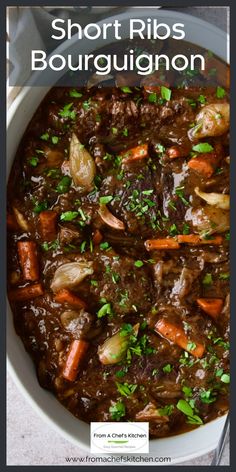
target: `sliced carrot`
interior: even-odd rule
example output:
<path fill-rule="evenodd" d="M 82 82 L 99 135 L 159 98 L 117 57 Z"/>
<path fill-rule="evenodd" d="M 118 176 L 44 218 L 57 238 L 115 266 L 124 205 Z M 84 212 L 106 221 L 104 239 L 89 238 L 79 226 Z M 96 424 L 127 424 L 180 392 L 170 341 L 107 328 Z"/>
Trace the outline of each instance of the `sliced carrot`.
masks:
<path fill-rule="evenodd" d="M 25 301 L 30 300 L 43 295 L 44 292 L 41 284 L 39 283 L 37 284 L 31 285 L 24 287 L 15 289 L 8 292 L 8 296 L 9 300 L 14 301 Z"/>
<path fill-rule="evenodd" d="M 123 159 L 122 161 L 123 163 L 127 163 L 141 159 L 146 158 L 148 155 L 148 146 L 147 144 L 143 144 L 136 147 L 135 147 L 123 152 L 120 154 Z"/>
<path fill-rule="evenodd" d="M 67 289 L 61 289 L 56 293 L 54 298 L 56 302 L 64 304 L 65 303 L 77 308 L 86 308 L 86 303 L 76 295 L 69 290 Z"/>
<path fill-rule="evenodd" d="M 223 300 L 218 298 L 211 298 L 213 299 L 207 298 L 200 298 L 196 300 L 198 305 L 199 305 L 202 310 L 213 318 L 216 319 L 220 314 L 222 310 L 223 306 Z"/>
<path fill-rule="evenodd" d="M 207 178 L 210 178 L 213 174 L 218 166 L 219 163 L 221 158 L 219 155 L 214 152 L 210 152 L 212 153 L 205 153 L 193 158 L 188 161 L 188 167 L 199 173 Z"/>
<path fill-rule="evenodd" d="M 112 214 L 109 210 L 106 205 L 100 205 L 98 212 L 103 222 L 105 223 L 112 228 L 118 230 L 125 230 L 125 226 L 124 223 L 113 215 Z"/>
<path fill-rule="evenodd" d="M 159 250 L 166 249 L 166 250 L 171 249 L 178 249 L 180 248 L 180 244 L 176 240 L 175 238 L 165 238 L 163 239 L 156 239 L 146 240 L 144 244 L 147 251 L 155 250 Z"/>
<path fill-rule="evenodd" d="M 192 234 L 188 234 L 190 235 L 177 235 L 176 238 L 179 244 L 180 243 L 196 245 L 221 245 L 223 241 L 223 240 L 222 236 L 216 235 L 218 236 L 213 237 L 210 239 L 206 239 L 202 238 L 198 235 Z"/>
<path fill-rule="evenodd" d="M 39 279 L 39 268 L 37 250 L 37 246 L 35 242 L 33 241 L 18 241 L 17 246 L 20 265 L 22 270 L 23 276 L 25 280 L 34 281 L 35 281 Z"/>
<path fill-rule="evenodd" d="M 51 241 L 55 239 L 57 234 L 57 218 L 58 216 L 56 211 L 50 210 L 47 210 L 40 212 L 39 217 L 40 225 L 40 229 L 42 237 L 45 241 Z"/>
<path fill-rule="evenodd" d="M 83 359 L 89 346 L 89 343 L 83 340 L 74 340 L 71 344 L 67 356 L 64 368 L 63 369 L 62 374 L 65 379 L 69 381 L 73 381 L 76 379 L 78 372 L 79 365 Z"/>
<path fill-rule="evenodd" d="M 19 229 L 19 227 L 16 220 L 15 216 L 12 214 L 8 213 L 7 216 L 7 228 L 12 231 L 15 231 Z"/>
<path fill-rule="evenodd" d="M 103 238 L 102 234 L 101 234 L 100 230 L 96 229 L 94 232 L 92 240 L 94 244 L 95 245 L 99 245 L 101 242 Z"/>
<path fill-rule="evenodd" d="M 195 342 L 187 337 L 183 329 L 167 321 L 163 318 L 158 321 L 155 326 L 155 331 L 157 332 L 167 339 L 190 353 L 196 357 L 202 357 L 203 353 L 204 353 L 205 347 L 203 344 Z"/>

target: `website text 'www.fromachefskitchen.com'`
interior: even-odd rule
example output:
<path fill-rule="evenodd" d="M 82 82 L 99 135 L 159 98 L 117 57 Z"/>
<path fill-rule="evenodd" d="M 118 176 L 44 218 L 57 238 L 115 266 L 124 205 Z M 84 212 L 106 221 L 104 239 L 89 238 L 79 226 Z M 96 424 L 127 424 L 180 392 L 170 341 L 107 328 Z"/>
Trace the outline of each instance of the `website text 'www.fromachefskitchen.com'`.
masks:
<path fill-rule="evenodd" d="M 73 463 L 94 464 L 103 464 L 118 463 L 116 464 L 128 463 L 132 464 L 137 463 L 145 464 L 150 463 L 171 463 L 171 457 L 155 456 L 144 456 L 124 455 L 114 456 L 105 456 L 101 457 L 97 456 L 73 457 L 65 457 L 65 462 L 73 464 Z"/>

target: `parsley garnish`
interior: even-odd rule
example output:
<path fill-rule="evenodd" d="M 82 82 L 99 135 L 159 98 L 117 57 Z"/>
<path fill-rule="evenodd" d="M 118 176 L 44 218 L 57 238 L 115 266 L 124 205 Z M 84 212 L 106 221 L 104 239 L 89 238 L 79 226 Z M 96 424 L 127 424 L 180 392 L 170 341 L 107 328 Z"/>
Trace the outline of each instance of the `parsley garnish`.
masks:
<path fill-rule="evenodd" d="M 65 211 L 67 212 L 63 212 L 60 216 L 60 220 L 63 221 L 71 221 L 78 217 L 78 212 L 76 211 Z"/>
<path fill-rule="evenodd" d="M 218 86 L 216 90 L 216 97 L 220 99 L 223 98 L 224 98 L 224 97 L 226 93 L 225 89 L 219 86 Z"/>
<path fill-rule="evenodd" d="M 166 100 L 168 100 L 166 101 L 170 100 L 171 96 L 171 92 L 172 93 L 170 89 L 164 86 L 161 86 L 161 97 Z"/>
<path fill-rule="evenodd" d="M 118 421 L 123 417 L 124 417 L 126 413 L 125 408 L 125 406 L 123 402 L 121 401 L 119 401 L 113 405 L 109 408 L 109 412 L 111 415 L 112 419 Z"/>
<path fill-rule="evenodd" d="M 56 189 L 56 193 L 57 192 L 61 194 L 68 192 L 69 189 L 71 184 L 72 180 L 69 176 L 65 175 L 67 176 L 63 176 L 63 177 L 57 185 Z"/>
<path fill-rule="evenodd" d="M 63 109 L 58 112 L 59 115 L 63 118 L 68 118 L 72 120 L 75 120 L 76 116 L 75 110 L 71 110 L 71 109 L 73 105 L 73 101 L 72 103 L 66 104 Z"/>
<path fill-rule="evenodd" d="M 208 143 L 200 143 L 196 145 L 195 145 L 192 147 L 193 151 L 200 153 L 207 153 L 212 151 L 215 149 Z"/>

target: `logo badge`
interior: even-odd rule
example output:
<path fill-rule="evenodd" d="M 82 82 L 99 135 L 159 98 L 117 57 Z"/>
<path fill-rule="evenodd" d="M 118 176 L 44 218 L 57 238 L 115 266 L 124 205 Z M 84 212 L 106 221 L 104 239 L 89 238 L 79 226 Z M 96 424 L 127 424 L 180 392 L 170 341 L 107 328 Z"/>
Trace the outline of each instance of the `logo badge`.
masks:
<path fill-rule="evenodd" d="M 92 453 L 137 453 L 149 453 L 149 422 L 119 422 L 117 423 L 113 422 L 109 423 L 97 422 L 92 422 L 90 426 L 90 449 Z"/>

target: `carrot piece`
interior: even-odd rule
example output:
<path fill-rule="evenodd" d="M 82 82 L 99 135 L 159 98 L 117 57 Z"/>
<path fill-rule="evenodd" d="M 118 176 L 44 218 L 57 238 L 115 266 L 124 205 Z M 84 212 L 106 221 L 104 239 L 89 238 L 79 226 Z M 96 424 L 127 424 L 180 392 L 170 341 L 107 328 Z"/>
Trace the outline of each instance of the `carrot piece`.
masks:
<path fill-rule="evenodd" d="M 148 146 L 147 144 L 143 144 L 136 147 L 132 148 L 127 151 L 125 151 L 120 154 L 123 158 L 123 161 L 121 162 L 126 163 L 133 162 L 133 161 L 145 158 L 148 156 Z"/>
<path fill-rule="evenodd" d="M 65 379 L 69 381 L 74 381 L 76 378 L 78 371 L 79 365 L 83 359 L 86 352 L 89 346 L 89 343 L 83 340 L 74 340 L 71 344 L 67 356 L 64 368 L 63 369 L 62 374 Z"/>
<path fill-rule="evenodd" d="M 10 301 L 25 301 L 30 300 L 43 295 L 44 292 L 41 283 L 36 284 L 27 286 L 8 291 L 8 297 Z"/>
<path fill-rule="evenodd" d="M 100 244 L 103 238 L 102 234 L 101 234 L 100 230 L 96 229 L 94 232 L 92 240 L 94 244 L 95 245 L 96 245 Z"/>
<path fill-rule="evenodd" d="M 12 214 L 8 213 L 7 216 L 7 228 L 12 231 L 15 231 L 19 229 L 19 227 L 16 220 L 15 216 Z"/>
<path fill-rule="evenodd" d="M 182 243 L 196 245 L 221 245 L 223 240 L 222 236 L 218 235 L 209 239 L 204 239 L 202 238 L 198 235 L 192 234 L 188 234 L 190 235 L 178 235 L 176 236 L 178 243 Z"/>
<path fill-rule="evenodd" d="M 31 281 L 35 281 L 39 279 L 39 268 L 37 252 L 37 246 L 35 242 L 33 241 L 18 241 L 17 246 L 20 265 L 22 270 L 24 279 L 27 280 Z"/>
<path fill-rule="evenodd" d="M 196 300 L 198 305 L 199 305 L 202 310 L 209 315 L 214 319 L 218 318 L 222 310 L 223 306 L 223 300 L 218 298 L 211 298 L 213 299 L 207 298 L 200 298 Z"/>
<path fill-rule="evenodd" d="M 60 303 L 62 304 L 67 303 L 72 306 L 78 308 L 86 308 L 86 303 L 76 295 L 69 290 L 67 289 L 61 289 L 56 293 L 54 298 L 56 302 Z"/>
<path fill-rule="evenodd" d="M 154 239 L 146 240 L 144 244 L 147 251 L 155 250 L 159 250 L 166 249 L 166 250 L 173 249 L 179 249 L 180 247 L 180 245 L 176 239 L 172 238 L 166 238 L 164 239 Z"/>
<path fill-rule="evenodd" d="M 113 215 L 112 214 L 109 210 L 106 205 L 100 205 L 98 212 L 103 222 L 105 223 L 112 228 L 118 230 L 125 230 L 125 226 L 124 223 Z"/>
<path fill-rule="evenodd" d="M 40 212 L 39 217 L 41 234 L 43 239 L 47 241 L 51 241 L 55 239 L 57 234 L 57 228 L 56 226 L 57 222 L 57 218 L 58 216 L 56 211 L 50 210 L 47 210 Z"/>
<path fill-rule="evenodd" d="M 155 326 L 155 330 L 164 337 L 175 344 L 176 344 L 183 349 L 187 351 L 196 357 L 202 357 L 205 349 L 204 345 L 200 343 L 194 342 L 187 337 L 183 329 L 167 321 L 163 318 L 158 321 Z"/>
<path fill-rule="evenodd" d="M 220 156 L 214 152 L 210 152 L 212 153 L 208 153 L 202 154 L 196 157 L 189 160 L 188 163 L 188 167 L 199 173 L 207 178 L 211 177 L 215 171 L 220 161 Z"/>

